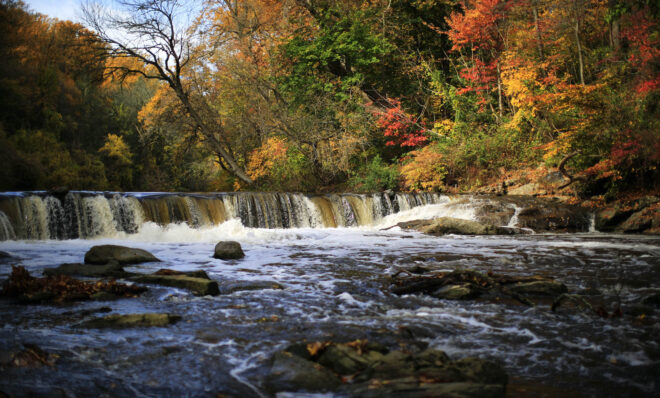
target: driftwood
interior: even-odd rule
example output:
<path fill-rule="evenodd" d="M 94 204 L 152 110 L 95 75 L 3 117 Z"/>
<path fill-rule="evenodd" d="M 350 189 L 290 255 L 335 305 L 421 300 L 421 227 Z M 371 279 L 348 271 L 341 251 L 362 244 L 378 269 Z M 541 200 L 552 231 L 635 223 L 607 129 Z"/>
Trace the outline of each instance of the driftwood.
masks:
<path fill-rule="evenodd" d="M 558 166 L 558 171 L 565 177 L 570 181 L 565 183 L 558 187 L 559 190 L 563 189 L 578 181 L 586 181 L 586 177 L 582 176 L 574 176 L 568 173 L 565 168 L 566 162 L 582 152 L 578 150 L 570 153 L 565 156 L 560 162 Z"/>

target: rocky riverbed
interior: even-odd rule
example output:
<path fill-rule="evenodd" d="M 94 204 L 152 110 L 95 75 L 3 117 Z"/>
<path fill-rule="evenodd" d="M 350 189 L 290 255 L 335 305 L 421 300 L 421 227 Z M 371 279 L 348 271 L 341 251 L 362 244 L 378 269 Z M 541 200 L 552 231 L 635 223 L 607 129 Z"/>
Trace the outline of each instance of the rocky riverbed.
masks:
<path fill-rule="evenodd" d="M 92 240 L 0 241 L 0 371 L 0 393 L 11 396 L 160 396 L 291 397 L 312 394 L 342 397 L 384 396 L 525 397 L 647 396 L 657 390 L 659 365 L 660 237 L 625 232 L 654 232 L 657 201 L 621 205 L 616 211 L 595 207 L 590 211 L 553 200 L 518 197 L 461 197 L 384 216 L 375 225 L 350 228 L 257 229 L 244 227 L 237 218 L 214 226 L 143 223 L 137 233 L 120 233 Z M 621 234 L 593 232 L 597 225 Z"/>

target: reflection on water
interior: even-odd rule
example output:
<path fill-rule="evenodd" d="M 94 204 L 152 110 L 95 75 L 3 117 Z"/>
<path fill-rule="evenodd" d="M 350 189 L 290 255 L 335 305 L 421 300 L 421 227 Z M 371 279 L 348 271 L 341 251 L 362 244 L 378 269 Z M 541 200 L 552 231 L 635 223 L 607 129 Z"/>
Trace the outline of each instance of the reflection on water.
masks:
<path fill-rule="evenodd" d="M 64 395 L 155 396 L 257 396 L 264 395 L 262 383 L 266 362 L 272 353 L 296 341 L 371 339 L 393 348 L 429 344 L 457 357 L 478 356 L 502 362 L 517 384 L 535 385 L 540 391 L 573 391 L 578 396 L 647 396 L 657 390 L 660 358 L 658 308 L 639 306 L 643 298 L 660 290 L 660 238 L 595 234 L 557 235 L 529 235 L 513 237 L 429 237 L 397 230 L 351 229 L 251 229 L 232 221 L 213 227 L 193 229 L 184 224 L 162 226 L 146 223 L 137 234 L 116 235 L 113 239 L 58 241 L 9 241 L 0 243 L 0 249 L 13 255 L 34 274 L 63 262 L 80 262 L 90 246 L 107 242 L 143 248 L 163 259 L 165 263 L 137 265 L 130 270 L 147 273 L 163 267 L 181 270 L 204 269 L 218 282 L 275 280 L 287 288 L 283 290 L 244 291 L 217 297 L 195 297 L 183 290 L 153 286 L 142 298 L 59 306 L 19 306 L 0 300 L 0 352 L 13 352 L 30 342 L 60 356 L 54 367 L 26 368 L 4 368 L 0 375 L 0 392 L 22 395 L 27 391 L 43 394 L 60 389 Z M 420 296 L 395 296 L 388 292 L 391 273 L 417 264 L 433 270 L 473 269 L 515 275 L 539 274 L 560 279 L 573 293 L 595 288 L 602 294 L 594 297 L 607 309 L 620 300 L 626 315 L 618 319 L 604 319 L 566 307 L 553 314 L 546 303 L 533 308 L 475 301 L 449 301 Z M 166 328 L 123 330 L 83 330 L 76 325 L 96 315 L 90 311 L 106 306 L 114 313 L 165 312 L 183 315 L 183 321 Z M 241 241 L 247 257 L 239 261 L 224 261 L 211 258 L 215 242 L 229 238 Z M 5 279 L 11 270 L 7 263 L 0 266 L 0 279 Z"/>

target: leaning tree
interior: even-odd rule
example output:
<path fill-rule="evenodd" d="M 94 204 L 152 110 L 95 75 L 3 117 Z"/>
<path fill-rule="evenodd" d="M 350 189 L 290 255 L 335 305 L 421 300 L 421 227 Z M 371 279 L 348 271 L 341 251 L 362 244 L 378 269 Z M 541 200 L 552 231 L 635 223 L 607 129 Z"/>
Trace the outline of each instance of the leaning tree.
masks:
<path fill-rule="evenodd" d="M 221 166 L 244 182 L 251 185 L 252 181 L 239 164 L 233 154 L 228 135 L 212 106 L 206 101 L 204 91 L 194 89 L 190 77 L 194 63 L 204 63 L 204 53 L 196 50 L 196 34 L 192 21 L 192 15 L 195 10 L 184 5 L 192 2 L 175 0 L 120 0 L 113 2 L 113 8 L 106 7 L 95 1 L 91 0 L 85 2 L 82 7 L 83 18 L 90 28 L 94 30 L 109 48 L 109 56 L 120 58 L 133 58 L 140 61 L 145 67 L 131 67 L 132 63 L 117 64 L 110 67 L 110 72 L 124 76 L 138 74 L 149 79 L 155 79 L 165 82 L 173 91 L 190 118 L 195 128 L 218 157 L 218 161 Z"/>

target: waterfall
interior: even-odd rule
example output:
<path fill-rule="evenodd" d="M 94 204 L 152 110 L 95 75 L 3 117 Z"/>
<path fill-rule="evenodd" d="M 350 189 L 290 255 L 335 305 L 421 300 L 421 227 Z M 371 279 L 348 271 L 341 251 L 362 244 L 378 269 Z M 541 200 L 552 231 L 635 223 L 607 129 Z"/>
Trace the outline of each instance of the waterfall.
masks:
<path fill-rule="evenodd" d="M 0 240 L 12 240 L 16 238 L 16 235 L 13 227 L 9 219 L 6 214 L 2 211 L 0 211 Z"/>
<path fill-rule="evenodd" d="M 412 193 L 334 194 L 312 195 L 300 193 L 250 192 L 184 194 L 180 193 L 125 193 L 72 191 L 63 196 L 56 196 L 43 192 L 0 193 L 0 240 L 23 239 L 83 239 L 114 236 L 119 233 L 135 234 L 148 222 L 163 226 L 170 224 L 185 224 L 196 229 L 218 225 L 232 219 L 239 219 L 243 226 L 253 228 L 324 228 L 366 226 L 375 225 L 394 213 L 413 209 L 420 206 L 447 202 L 446 196 L 427 193 Z"/>

